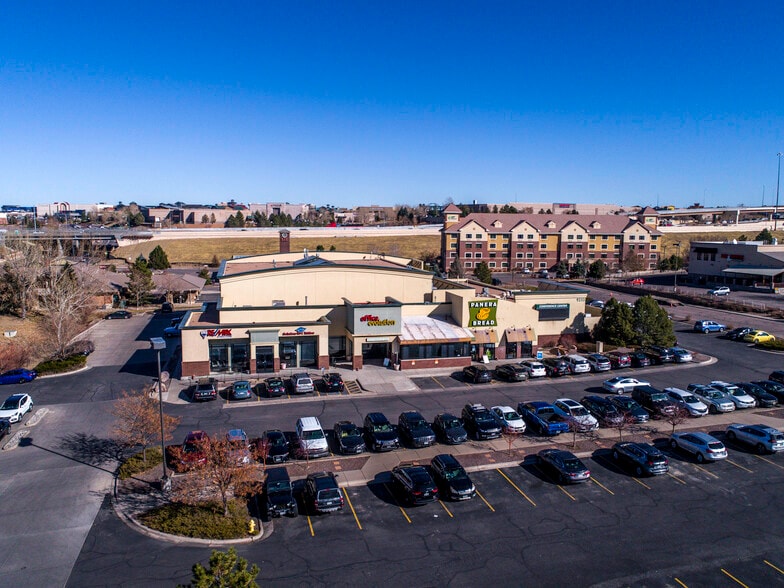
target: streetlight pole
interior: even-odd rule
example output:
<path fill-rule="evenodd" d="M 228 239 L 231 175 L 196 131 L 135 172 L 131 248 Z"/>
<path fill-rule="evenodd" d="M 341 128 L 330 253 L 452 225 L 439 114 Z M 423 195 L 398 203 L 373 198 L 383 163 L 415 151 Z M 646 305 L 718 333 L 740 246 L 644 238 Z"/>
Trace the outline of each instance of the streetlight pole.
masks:
<path fill-rule="evenodd" d="M 674 292 L 677 292 L 677 273 L 679 269 L 678 267 L 680 264 L 680 252 L 681 242 L 676 242 L 672 244 L 676 247 L 677 251 L 676 264 L 674 275 Z"/>
<path fill-rule="evenodd" d="M 782 152 L 777 153 L 778 163 L 777 180 L 776 201 L 774 209 L 774 213 L 773 217 L 774 221 L 774 226 L 773 230 L 776 231 L 777 227 L 778 214 L 779 198 L 780 177 L 781 161 Z"/>
<path fill-rule="evenodd" d="M 161 363 L 161 351 L 166 348 L 166 341 L 161 337 L 150 338 L 151 348 L 157 352 L 157 362 L 158 380 L 157 385 L 159 400 L 159 407 L 162 462 L 163 475 L 161 481 L 161 490 L 168 491 L 171 487 L 171 481 L 167 474 L 164 429 L 164 421 L 162 400 Z"/>

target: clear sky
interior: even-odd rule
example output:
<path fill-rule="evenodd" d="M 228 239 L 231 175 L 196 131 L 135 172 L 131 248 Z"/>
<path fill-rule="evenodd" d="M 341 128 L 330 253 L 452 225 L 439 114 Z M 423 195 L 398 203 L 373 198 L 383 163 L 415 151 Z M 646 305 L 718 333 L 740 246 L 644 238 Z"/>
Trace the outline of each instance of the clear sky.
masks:
<path fill-rule="evenodd" d="M 784 151 L 783 3 L 700 1 L 482 2 L 299 2 L 37 1 L 0 2 L 0 203 L 30 204 L 57 201 L 156 204 L 160 202 L 283 201 L 347 206 L 370 204 L 519 201 L 681 205 L 761 204 L 775 201 L 778 151 Z"/>

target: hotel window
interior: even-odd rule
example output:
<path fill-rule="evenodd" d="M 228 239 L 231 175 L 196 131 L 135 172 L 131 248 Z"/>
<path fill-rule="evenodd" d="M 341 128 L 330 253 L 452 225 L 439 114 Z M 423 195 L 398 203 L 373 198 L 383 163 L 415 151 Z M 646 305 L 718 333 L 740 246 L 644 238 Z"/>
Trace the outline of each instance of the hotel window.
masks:
<path fill-rule="evenodd" d="M 573 234 L 569 234 L 567 237 L 568 240 L 572 240 L 574 239 L 574 235 Z"/>
<path fill-rule="evenodd" d="M 606 259 L 608 256 L 608 254 L 604 253 L 602 253 L 601 256 L 602 259 Z"/>
<path fill-rule="evenodd" d="M 595 244 L 591 243 L 590 245 L 589 243 L 589 249 L 591 250 L 595 249 Z"/>
<path fill-rule="evenodd" d="M 545 262 L 540 262 L 539 265 L 540 268 L 547 268 L 547 263 Z"/>
<path fill-rule="evenodd" d="M 527 246 L 528 249 L 532 249 L 534 248 L 534 244 L 533 243 L 529 243 Z"/>
<path fill-rule="evenodd" d="M 571 253 L 567 253 L 566 256 L 567 259 L 571 259 L 573 258 L 573 254 Z"/>
<path fill-rule="evenodd" d="M 581 240 L 583 239 L 583 235 L 582 234 L 578 234 L 577 236 L 577 240 Z"/>
<path fill-rule="evenodd" d="M 608 245 L 606 244 L 602 244 L 601 247 L 602 250 L 604 250 L 608 249 Z"/>
<path fill-rule="evenodd" d="M 497 248 L 497 247 L 496 243 L 490 243 L 489 247 L 491 248 L 489 249 L 493 249 Z"/>
<path fill-rule="evenodd" d="M 583 257 L 583 254 L 581 253 L 576 253 L 575 255 L 576 259 L 577 257 L 578 259 Z"/>
<path fill-rule="evenodd" d="M 451 252 L 450 255 L 451 258 L 455 258 L 456 257 L 456 253 L 455 252 Z"/>
<path fill-rule="evenodd" d="M 615 243 L 617 244 L 614 245 L 614 249 L 619 250 L 620 248 L 620 244 Z"/>
<path fill-rule="evenodd" d="M 522 249 L 524 246 L 525 245 L 521 243 L 517 243 L 517 247 L 518 249 Z"/>
<path fill-rule="evenodd" d="M 471 268 L 472 266 L 472 262 L 465 262 L 464 265 L 467 268 Z"/>
<path fill-rule="evenodd" d="M 471 234 L 466 234 L 466 239 L 472 239 L 473 237 L 473 235 Z"/>
<path fill-rule="evenodd" d="M 471 256 L 474 255 L 470 252 L 467 252 L 465 255 L 465 258 L 469 259 L 473 257 Z"/>
<path fill-rule="evenodd" d="M 526 258 L 530 259 L 534 257 L 534 254 L 532 253 L 526 253 Z"/>
<path fill-rule="evenodd" d="M 490 258 L 494 258 L 496 257 L 496 253 L 495 252 L 491 252 L 490 254 L 489 252 L 489 256 Z"/>
<path fill-rule="evenodd" d="M 547 258 L 547 254 L 545 253 L 540 253 L 540 258 Z"/>
<path fill-rule="evenodd" d="M 470 249 L 474 246 L 470 243 L 466 243 L 465 246 L 466 249 Z"/>
<path fill-rule="evenodd" d="M 635 235 L 629 235 L 629 240 L 635 240 Z"/>
<path fill-rule="evenodd" d="M 639 235 L 638 238 L 639 241 L 643 241 L 645 240 L 644 235 Z"/>
<path fill-rule="evenodd" d="M 502 243 L 502 248 L 507 249 L 509 248 L 509 244 L 507 243 Z"/>
<path fill-rule="evenodd" d="M 574 248 L 574 245 L 572 244 L 568 244 L 567 247 L 567 249 L 571 249 L 570 250 Z"/>
<path fill-rule="evenodd" d="M 477 252 L 475 255 L 475 259 L 476 257 L 477 259 L 482 257 L 482 253 L 481 252 Z"/>
<path fill-rule="evenodd" d="M 530 240 L 533 240 L 534 239 L 534 235 L 532 234 L 530 234 L 526 237 Z"/>
<path fill-rule="evenodd" d="M 522 240 L 524 239 L 524 235 L 522 234 L 517 234 L 516 237 L 517 240 Z"/>
<path fill-rule="evenodd" d="M 540 249 L 547 249 L 547 243 L 541 243 L 540 245 Z"/>
<path fill-rule="evenodd" d="M 516 258 L 520 259 L 524 257 L 523 253 L 517 253 L 516 256 Z"/>
<path fill-rule="evenodd" d="M 609 239 L 608 238 L 608 236 L 606 235 L 602 235 L 602 239 L 605 240 Z"/>
<path fill-rule="evenodd" d="M 508 267 L 508 263 L 506 262 L 502 262 L 501 265 L 503 267 Z"/>
<path fill-rule="evenodd" d="M 494 268 L 496 267 L 496 263 L 494 262 L 489 262 L 488 265 L 490 268 Z"/>

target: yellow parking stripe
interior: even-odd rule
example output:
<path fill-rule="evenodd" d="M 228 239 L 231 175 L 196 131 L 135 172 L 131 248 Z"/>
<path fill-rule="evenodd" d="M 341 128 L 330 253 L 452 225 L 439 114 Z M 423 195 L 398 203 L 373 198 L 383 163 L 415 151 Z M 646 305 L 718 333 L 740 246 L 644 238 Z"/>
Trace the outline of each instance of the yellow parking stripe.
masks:
<path fill-rule="evenodd" d="M 450 517 L 450 518 L 454 518 L 453 515 L 441 499 L 439 502 L 446 512 Z"/>
<path fill-rule="evenodd" d="M 347 490 L 343 488 L 343 493 L 355 519 L 357 525 L 360 530 L 362 530 L 362 527 L 355 510 L 351 501 Z"/>
<path fill-rule="evenodd" d="M 394 494 L 386 483 L 383 485 L 392 498 L 395 503 L 398 507 L 402 514 L 409 524 L 412 522 L 406 512 L 400 504 Z"/>
<path fill-rule="evenodd" d="M 491 512 L 495 512 L 495 510 L 485 498 L 479 491 L 477 488 L 476 492 L 477 494 L 480 498 L 487 506 L 491 511 Z"/>
<path fill-rule="evenodd" d="M 636 477 L 632 477 L 633 480 L 639 484 L 647 489 L 651 490 L 651 487 L 637 478 Z"/>
<path fill-rule="evenodd" d="M 683 485 L 687 485 L 687 483 L 679 477 L 669 472 L 667 472 L 667 475 L 671 478 Z"/>
<path fill-rule="evenodd" d="M 590 479 L 596 484 L 607 492 L 611 495 L 614 495 L 614 493 L 602 484 L 595 478 L 592 476 Z"/>
<path fill-rule="evenodd" d="M 749 588 L 749 587 L 731 574 L 727 571 L 725 569 L 721 568 L 721 572 L 723 573 L 738 584 L 744 588 Z"/>
<path fill-rule="evenodd" d="M 755 455 L 755 457 L 772 465 L 780 469 L 784 469 L 784 466 L 781 465 L 767 458 L 757 455 Z"/>
<path fill-rule="evenodd" d="M 445 387 L 444 385 L 440 383 L 440 381 L 435 378 L 436 377 L 431 376 L 431 379 L 436 383 L 443 389 L 445 389 Z"/>
<path fill-rule="evenodd" d="M 731 464 L 749 473 L 753 473 L 753 471 L 747 468 L 742 465 L 735 462 L 733 460 L 727 459 L 726 461 Z"/>
<path fill-rule="evenodd" d="M 766 564 L 771 567 L 777 571 L 781 574 L 784 575 L 784 570 L 781 569 L 776 566 L 770 562 L 766 560 L 763 560 L 765 564 Z"/>
<path fill-rule="evenodd" d="M 523 492 L 510 478 L 499 469 L 497 468 L 496 470 L 500 475 L 506 479 L 508 483 L 520 493 L 532 506 L 536 507 L 536 503 Z"/>
<path fill-rule="evenodd" d="M 715 478 L 716 479 L 720 478 L 719 477 L 718 475 L 705 469 L 705 468 L 699 465 L 696 464 L 693 466 L 700 470 L 706 474 Z"/>
<path fill-rule="evenodd" d="M 561 485 L 557 485 L 558 488 L 567 496 L 571 499 L 571 500 L 576 501 L 576 498 L 570 493 Z"/>
<path fill-rule="evenodd" d="M 310 531 L 310 533 L 312 537 L 315 535 L 311 520 L 311 518 L 308 514 L 307 516 L 307 520 Z"/>
<path fill-rule="evenodd" d="M 679 584 L 682 588 L 688 588 L 687 585 L 682 582 L 679 578 L 675 577 L 674 576 L 674 581 Z"/>

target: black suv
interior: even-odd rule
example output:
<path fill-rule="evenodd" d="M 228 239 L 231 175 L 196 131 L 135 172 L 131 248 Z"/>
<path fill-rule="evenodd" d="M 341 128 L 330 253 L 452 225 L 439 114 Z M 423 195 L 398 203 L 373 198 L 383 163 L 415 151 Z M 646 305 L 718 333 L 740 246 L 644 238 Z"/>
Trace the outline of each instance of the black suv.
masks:
<path fill-rule="evenodd" d="M 775 371 L 774 371 L 769 375 L 768 380 L 780 383 L 784 383 L 784 370 L 777 370 Z"/>
<path fill-rule="evenodd" d="M 290 453 L 290 445 L 285 435 L 281 430 L 273 429 L 264 432 L 261 438 L 256 441 L 256 452 L 260 459 L 267 463 L 280 463 L 288 460 Z"/>
<path fill-rule="evenodd" d="M 631 393 L 632 398 L 651 414 L 652 418 L 665 418 L 675 412 L 679 407 L 670 399 L 666 393 L 651 386 L 636 386 Z"/>
<path fill-rule="evenodd" d="M 399 448 L 400 444 L 397 430 L 382 413 L 374 412 L 365 416 L 364 423 L 366 446 L 375 451 L 390 451 Z"/>
<path fill-rule="evenodd" d="M 618 462 L 623 465 L 633 468 L 637 476 L 641 476 L 644 474 L 651 476 L 667 473 L 669 469 L 668 460 L 660 450 L 653 446 L 647 443 L 620 442 L 613 445 L 613 458 Z"/>
<path fill-rule="evenodd" d="M 435 443 L 435 434 L 433 430 L 419 412 L 413 411 L 407 411 L 400 414 L 398 424 L 398 430 L 401 437 L 407 441 L 409 445 L 415 448 L 421 448 L 430 446 Z"/>
<path fill-rule="evenodd" d="M 753 383 L 761 387 L 767 392 L 777 398 L 778 401 L 784 403 L 784 384 L 770 380 L 754 381 Z"/>
<path fill-rule="evenodd" d="M 215 400 L 217 397 L 217 391 L 213 380 L 211 379 L 199 381 L 194 390 L 192 396 L 192 401 L 198 401 Z"/>
<path fill-rule="evenodd" d="M 670 363 L 674 361 L 674 355 L 669 348 L 655 345 L 651 345 L 643 348 L 641 351 L 650 357 L 653 362 L 657 364 Z"/>
<path fill-rule="evenodd" d="M 448 413 L 441 413 L 436 416 L 433 423 L 433 428 L 436 434 L 443 443 L 453 445 L 459 444 L 467 441 L 467 433 L 460 419 Z"/>
<path fill-rule="evenodd" d="M 339 393 L 343 392 L 344 388 L 344 382 L 340 374 L 336 373 L 327 373 L 322 377 L 322 381 L 323 387 L 325 392 L 332 393 Z"/>
<path fill-rule="evenodd" d="M 603 427 L 614 427 L 619 425 L 624 418 L 622 414 L 614 404 L 607 398 L 595 395 L 590 395 L 582 398 L 580 402 L 599 423 Z"/>
<path fill-rule="evenodd" d="M 304 501 L 308 509 L 313 512 L 318 514 L 335 512 L 343 509 L 344 501 L 335 476 L 332 472 L 319 472 L 308 475 L 305 482 L 304 495 Z"/>
<path fill-rule="evenodd" d="M 297 516 L 297 504 L 293 494 L 291 482 L 288 472 L 285 467 L 274 467 L 267 470 L 263 488 L 263 493 L 266 506 L 267 515 L 270 517 L 277 517 L 282 515 Z"/>
<path fill-rule="evenodd" d="M 778 401 L 777 397 L 770 393 L 762 387 L 756 384 L 749 382 L 738 382 L 734 384 L 757 401 L 757 406 L 764 408 L 771 408 L 778 405 Z"/>
<path fill-rule="evenodd" d="M 463 368 L 463 376 L 464 380 L 474 383 L 488 383 L 492 381 L 492 374 L 486 367 L 470 365 Z"/>
<path fill-rule="evenodd" d="M 438 499 L 438 489 L 429 472 L 424 466 L 408 465 L 401 464 L 392 469 L 392 482 L 407 503 L 411 505 L 417 505 L 429 503 Z"/>
<path fill-rule="evenodd" d="M 627 395 L 610 396 L 608 399 L 619 411 L 622 415 L 636 423 L 641 423 L 648 422 L 650 418 L 649 413 L 643 408 L 636 401 Z"/>
<path fill-rule="evenodd" d="M 556 377 L 568 375 L 571 373 L 568 362 L 561 358 L 546 358 L 541 361 L 545 367 L 546 375 L 550 377 Z"/>
<path fill-rule="evenodd" d="M 278 377 L 269 377 L 262 383 L 256 384 L 256 392 L 258 396 L 277 397 L 286 395 L 286 387 L 284 381 Z"/>
<path fill-rule="evenodd" d="M 503 364 L 496 367 L 495 370 L 496 376 L 509 382 L 526 381 L 528 378 L 528 372 L 524 368 L 517 364 Z"/>
<path fill-rule="evenodd" d="M 341 454 L 358 454 L 364 452 L 366 448 L 361 430 L 353 423 L 349 421 L 340 421 L 335 424 L 333 429 L 337 446 Z"/>
<path fill-rule="evenodd" d="M 462 418 L 466 429 L 478 440 L 487 439 L 493 439 L 501 437 L 502 429 L 495 416 L 489 409 L 480 404 L 466 404 L 462 412 Z"/>
<path fill-rule="evenodd" d="M 431 468 L 434 475 L 434 479 L 438 485 L 451 500 L 467 500 L 473 498 L 476 494 L 476 489 L 468 475 L 455 457 L 450 454 L 441 454 L 434 457 L 431 461 Z"/>

